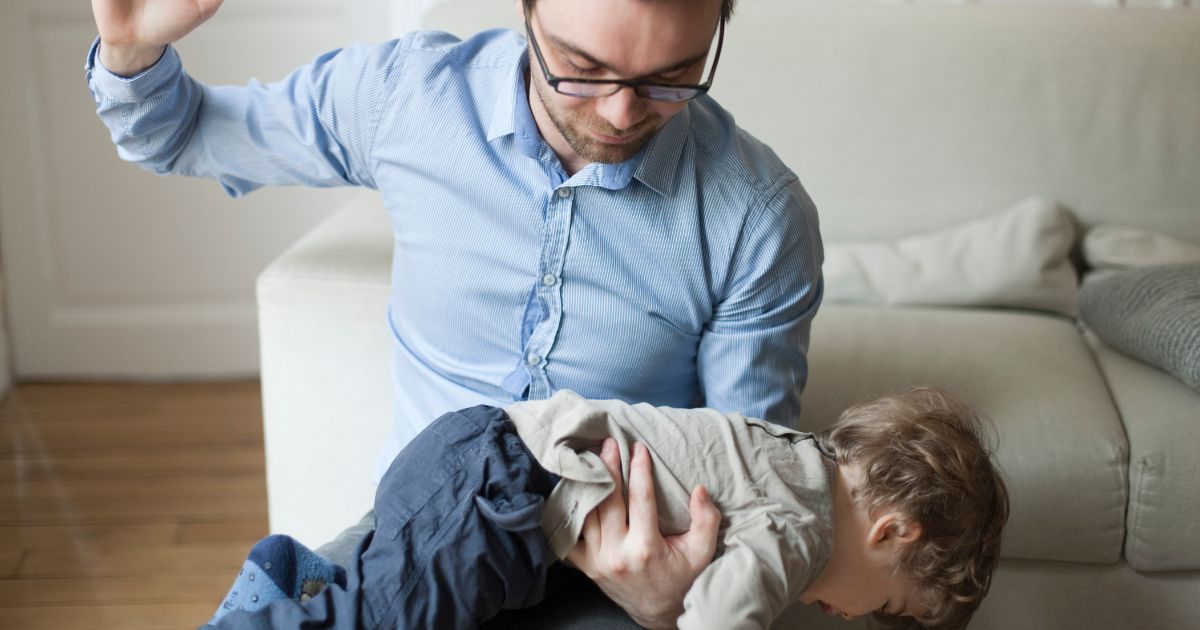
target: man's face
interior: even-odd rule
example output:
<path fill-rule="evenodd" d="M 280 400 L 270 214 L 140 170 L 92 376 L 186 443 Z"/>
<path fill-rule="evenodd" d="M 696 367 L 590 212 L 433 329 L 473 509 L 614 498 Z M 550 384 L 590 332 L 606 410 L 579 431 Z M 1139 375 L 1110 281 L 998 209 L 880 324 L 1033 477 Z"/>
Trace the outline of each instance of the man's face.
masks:
<path fill-rule="evenodd" d="M 538 0 L 529 16 L 530 26 L 544 56 L 547 69 L 552 75 L 571 78 L 645 80 L 664 83 L 701 83 L 722 1 L 650 0 Z M 580 98 L 560 94 L 547 84 L 531 51 L 530 80 L 538 100 L 560 138 L 545 138 L 565 161 L 618 163 L 633 157 L 670 118 L 686 106 L 686 102 L 663 102 L 640 98 L 628 87 L 606 97 Z"/>

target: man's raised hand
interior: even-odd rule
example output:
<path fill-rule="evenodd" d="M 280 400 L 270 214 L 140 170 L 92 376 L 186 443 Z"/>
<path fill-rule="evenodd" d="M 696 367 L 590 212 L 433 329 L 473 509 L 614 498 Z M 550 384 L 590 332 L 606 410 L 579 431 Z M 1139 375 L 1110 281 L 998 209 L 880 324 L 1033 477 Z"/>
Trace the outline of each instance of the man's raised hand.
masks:
<path fill-rule="evenodd" d="M 682 610 L 683 597 L 695 579 L 711 560 L 715 550 L 721 515 L 702 485 L 692 491 L 689 508 L 692 526 L 688 532 L 675 536 L 663 537 L 659 529 L 650 455 L 642 444 L 634 444 L 630 465 L 627 519 L 619 453 L 615 440 L 605 440 L 601 455 L 618 488 L 586 518 L 581 539 L 569 553 L 568 559 L 588 576 L 612 599 L 629 613 L 637 623 L 648 628 L 673 627 Z"/>
<path fill-rule="evenodd" d="M 154 64 L 161 55 L 166 45 L 178 41 L 216 13 L 223 0 L 91 0 L 93 11 L 101 41 L 100 61 L 106 69 L 118 75 L 131 76 Z"/>

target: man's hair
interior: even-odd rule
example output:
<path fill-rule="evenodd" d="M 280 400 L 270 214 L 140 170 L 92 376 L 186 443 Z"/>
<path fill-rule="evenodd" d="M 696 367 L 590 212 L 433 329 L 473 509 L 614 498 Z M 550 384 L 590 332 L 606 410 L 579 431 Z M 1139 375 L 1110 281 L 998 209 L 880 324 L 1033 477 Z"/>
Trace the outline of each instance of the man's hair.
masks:
<path fill-rule="evenodd" d="M 817 434 L 820 443 L 835 454 L 839 464 L 856 464 L 865 474 L 851 492 L 856 503 L 867 508 L 869 515 L 892 508 L 921 528 L 921 536 L 901 549 L 893 570 L 913 580 L 928 614 L 916 620 L 875 613 L 875 621 L 885 629 L 918 628 L 957 629 L 965 627 L 987 592 L 1000 555 L 1001 532 L 1009 513 L 1008 494 L 1003 480 L 991 461 L 992 427 L 972 409 L 943 390 L 918 387 L 900 395 L 887 396 L 846 410 L 834 425 Z"/>
<path fill-rule="evenodd" d="M 737 0 L 722 0 L 721 9 L 721 17 L 727 22 L 731 17 Z M 527 14 L 531 11 L 537 0 L 522 0 Z"/>

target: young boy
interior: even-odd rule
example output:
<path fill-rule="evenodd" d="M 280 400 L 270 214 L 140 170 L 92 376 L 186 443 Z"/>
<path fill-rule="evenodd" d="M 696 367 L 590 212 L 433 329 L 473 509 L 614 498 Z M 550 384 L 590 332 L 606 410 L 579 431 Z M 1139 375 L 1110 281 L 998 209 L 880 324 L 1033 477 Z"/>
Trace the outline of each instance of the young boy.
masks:
<path fill-rule="evenodd" d="M 505 609 L 531 606 L 542 599 L 547 567 L 571 551 L 590 512 L 619 487 L 595 450 L 618 448 L 625 477 L 633 457 L 652 457 L 660 527 L 665 535 L 688 530 L 690 489 L 705 485 L 722 514 L 717 553 L 686 594 L 679 628 L 767 627 L 788 606 L 798 601 L 850 619 L 871 613 L 888 627 L 963 628 L 988 590 L 1009 508 L 1006 489 L 980 440 L 984 425 L 970 409 L 937 389 L 917 389 L 847 410 L 833 426 L 816 435 L 709 409 L 682 410 L 585 399 L 564 391 L 545 401 L 517 403 L 505 409 L 477 407 L 445 415 L 433 423 L 399 455 L 379 485 L 375 507 L 376 529 L 359 545 L 348 575 L 286 536 L 272 536 L 256 545 L 222 608 L 210 622 L 221 628 L 316 627 L 473 628 Z"/>

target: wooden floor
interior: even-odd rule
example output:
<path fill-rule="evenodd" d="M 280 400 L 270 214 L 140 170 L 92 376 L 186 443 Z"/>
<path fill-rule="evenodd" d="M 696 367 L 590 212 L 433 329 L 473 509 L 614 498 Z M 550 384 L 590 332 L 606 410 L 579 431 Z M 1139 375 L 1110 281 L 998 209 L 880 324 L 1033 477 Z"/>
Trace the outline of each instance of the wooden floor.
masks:
<path fill-rule="evenodd" d="M 0 408 L 0 629 L 194 628 L 206 621 L 221 600 L 250 546 L 267 532 L 267 521 L 260 394 L 257 381 L 215 384 L 20 384 L 11 389 Z"/>

